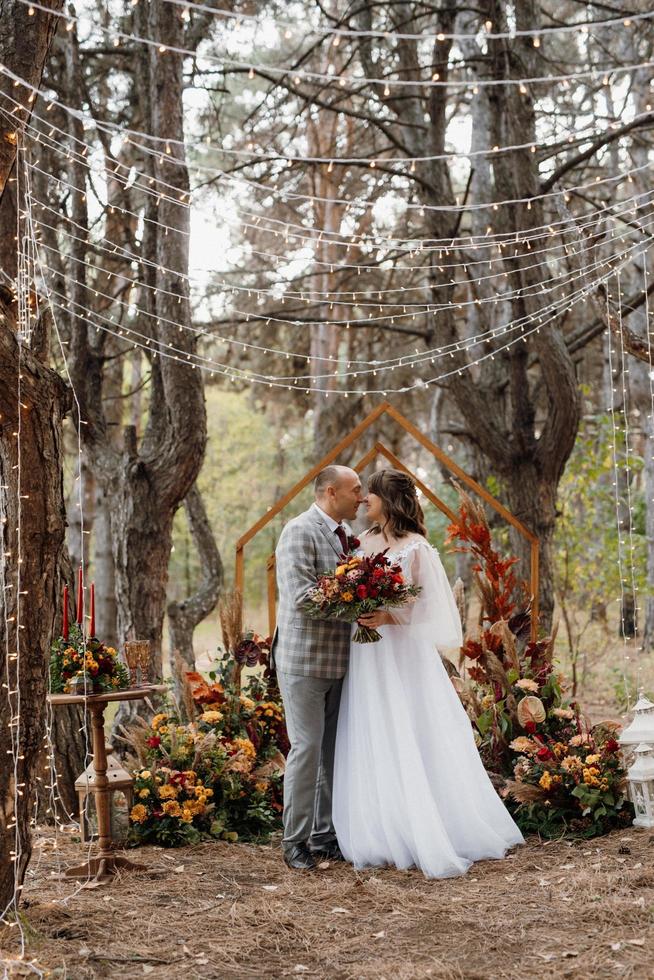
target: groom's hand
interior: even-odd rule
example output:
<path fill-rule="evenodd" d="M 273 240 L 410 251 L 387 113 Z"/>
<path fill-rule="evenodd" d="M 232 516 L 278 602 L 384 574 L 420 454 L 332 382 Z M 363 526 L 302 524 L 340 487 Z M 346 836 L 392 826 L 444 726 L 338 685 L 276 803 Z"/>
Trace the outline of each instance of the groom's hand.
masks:
<path fill-rule="evenodd" d="M 382 625 L 388 625 L 394 622 L 390 613 L 382 609 L 380 609 L 373 612 L 363 614 L 358 617 L 357 621 L 359 625 L 371 628 L 376 628 Z"/>

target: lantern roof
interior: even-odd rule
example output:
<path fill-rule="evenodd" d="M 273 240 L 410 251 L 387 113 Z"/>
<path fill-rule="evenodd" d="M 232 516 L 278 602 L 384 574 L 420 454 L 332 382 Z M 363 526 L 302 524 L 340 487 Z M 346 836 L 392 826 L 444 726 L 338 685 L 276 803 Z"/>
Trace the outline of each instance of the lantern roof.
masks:
<path fill-rule="evenodd" d="M 645 781 L 654 780 L 654 750 L 651 745 L 644 743 L 639 743 L 635 749 L 635 762 L 628 768 L 628 776 L 631 781 Z"/>
<path fill-rule="evenodd" d="M 654 704 L 641 692 L 634 708 L 634 717 L 631 723 L 622 732 L 618 741 L 623 745 L 637 745 L 641 743 L 654 744 Z"/>

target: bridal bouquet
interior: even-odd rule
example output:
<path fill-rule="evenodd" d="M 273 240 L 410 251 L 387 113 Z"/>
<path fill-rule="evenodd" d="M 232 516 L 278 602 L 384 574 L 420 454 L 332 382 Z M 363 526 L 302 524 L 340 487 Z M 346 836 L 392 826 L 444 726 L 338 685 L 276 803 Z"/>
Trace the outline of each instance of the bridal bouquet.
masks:
<path fill-rule="evenodd" d="M 315 587 L 309 590 L 304 608 L 311 618 L 332 619 L 353 623 L 362 615 L 383 608 L 403 606 L 413 601 L 420 591 L 419 587 L 406 583 L 399 564 L 393 564 L 384 552 L 370 556 L 351 556 L 336 568 L 335 572 L 321 575 Z M 381 638 L 381 634 L 374 628 L 358 625 L 353 640 L 360 643 L 375 642 Z"/>

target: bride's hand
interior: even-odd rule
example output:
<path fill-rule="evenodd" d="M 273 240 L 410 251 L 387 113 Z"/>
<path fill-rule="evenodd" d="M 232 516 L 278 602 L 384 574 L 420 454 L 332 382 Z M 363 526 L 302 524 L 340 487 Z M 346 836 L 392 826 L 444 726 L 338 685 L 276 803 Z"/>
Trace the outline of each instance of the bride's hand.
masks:
<path fill-rule="evenodd" d="M 356 620 L 359 625 L 371 628 L 376 628 L 382 625 L 388 625 L 394 623 L 390 613 L 382 609 L 363 614 Z"/>

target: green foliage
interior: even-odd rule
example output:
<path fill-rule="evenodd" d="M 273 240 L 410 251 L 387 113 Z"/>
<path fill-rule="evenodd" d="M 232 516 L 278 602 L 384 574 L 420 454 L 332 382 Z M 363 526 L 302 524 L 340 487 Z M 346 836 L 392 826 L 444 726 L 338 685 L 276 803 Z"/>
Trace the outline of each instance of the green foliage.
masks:
<path fill-rule="evenodd" d="M 615 477 L 613 455 L 613 425 L 611 417 L 605 414 L 584 421 L 580 427 L 574 449 L 559 487 L 558 505 L 560 513 L 555 536 L 556 586 L 559 601 L 576 609 L 592 610 L 618 598 L 621 594 L 620 571 L 618 562 L 619 532 L 616 519 Z M 636 586 L 643 592 L 646 588 L 646 541 L 643 515 L 644 505 L 641 492 L 631 486 L 633 555 Z M 620 428 L 616 433 L 617 469 L 624 473 L 625 446 L 624 431 Z M 642 458 L 630 450 L 630 468 L 634 478 L 644 466 Z M 621 514 L 628 513 L 627 488 L 618 485 L 618 500 Z M 632 542 L 628 541 L 621 551 L 627 556 Z M 631 580 L 631 560 L 628 561 L 628 573 Z"/>
<path fill-rule="evenodd" d="M 210 386 L 206 391 L 209 439 L 206 457 L 198 482 L 203 495 L 209 518 L 225 567 L 226 587 L 231 587 L 233 582 L 235 543 L 305 471 L 311 450 L 310 432 L 303 420 L 297 422 L 291 413 L 278 414 L 274 406 L 267 411 L 255 405 L 246 392 L 226 392 Z M 171 589 L 179 599 L 190 593 L 201 574 L 183 508 L 176 515 L 174 527 L 174 547 L 170 567 Z M 245 591 L 249 604 L 255 608 L 264 600 L 266 586 L 266 562 L 275 547 L 283 523 L 277 518 L 247 545 Z M 294 510 L 308 505 L 309 490 L 294 504 Z"/>

